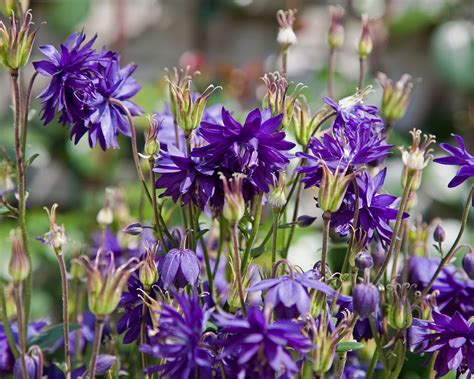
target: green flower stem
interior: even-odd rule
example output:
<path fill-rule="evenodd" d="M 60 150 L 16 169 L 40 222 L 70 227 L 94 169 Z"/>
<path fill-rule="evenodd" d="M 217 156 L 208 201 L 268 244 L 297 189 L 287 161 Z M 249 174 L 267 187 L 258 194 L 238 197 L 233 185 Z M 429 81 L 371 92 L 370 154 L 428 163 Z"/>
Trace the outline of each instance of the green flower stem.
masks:
<path fill-rule="evenodd" d="M 280 208 L 274 208 L 273 211 L 273 216 L 272 237 L 272 254 L 271 259 L 272 268 L 275 263 L 276 261 L 277 244 L 278 232 L 278 227 L 280 215 L 281 213 Z"/>
<path fill-rule="evenodd" d="M 8 318 L 6 306 L 5 292 L 3 284 L 1 285 L 0 292 L 0 313 L 1 319 L 4 329 L 5 334 L 11 351 L 12 351 L 14 357 L 16 360 L 19 356 L 19 353 L 15 343 Z"/>
<path fill-rule="evenodd" d="M 339 362 L 337 370 L 336 378 L 338 379 L 342 379 L 343 377 L 345 367 L 347 359 L 347 352 L 340 352 L 342 353 L 338 353 Z"/>
<path fill-rule="evenodd" d="M 290 246 L 294 235 L 296 224 L 297 216 L 298 218 L 299 205 L 302 189 L 302 182 L 298 180 L 298 185 L 296 191 L 296 196 L 295 201 L 292 218 L 289 234 L 282 256 L 283 259 L 287 259 Z"/>
<path fill-rule="evenodd" d="M 165 252 L 169 251 L 168 250 L 161 227 L 158 212 L 156 194 L 156 183 L 155 172 L 153 171 L 154 165 L 154 159 L 150 157 L 149 162 L 149 172 L 151 187 L 151 192 L 152 204 L 153 216 L 156 230 L 158 237 Z"/>
<path fill-rule="evenodd" d="M 75 279 L 74 282 L 75 296 L 74 315 L 74 319 L 77 324 L 80 325 L 82 324 L 82 307 L 83 293 L 80 279 Z M 81 361 L 81 351 L 80 347 L 81 333 L 81 329 L 80 327 L 76 330 L 75 343 L 75 350 L 76 354 L 75 358 L 79 361 Z"/>
<path fill-rule="evenodd" d="M 345 273 L 348 268 L 349 260 L 352 253 L 352 249 L 355 237 L 355 232 L 357 227 L 359 214 L 359 190 L 356 179 L 354 176 L 353 181 L 353 185 L 355 197 L 355 208 L 353 221 L 352 226 L 352 231 L 348 246 L 342 267 L 341 274 Z"/>
<path fill-rule="evenodd" d="M 321 273 L 322 279 L 324 282 L 326 273 L 327 257 L 328 243 L 329 237 L 330 223 L 331 213 L 326 211 L 323 214 L 323 239 L 322 243 L 321 264 Z"/>
<path fill-rule="evenodd" d="M 69 297 L 68 290 L 68 284 L 66 267 L 63 254 L 60 250 L 56 255 L 58 262 L 60 270 L 62 289 L 63 316 L 63 322 L 64 344 L 65 363 L 66 367 L 66 379 L 71 378 L 71 360 L 69 348 L 69 320 L 68 297 Z"/>
<path fill-rule="evenodd" d="M 445 266 L 452 258 L 457 251 L 459 243 L 461 240 L 467 223 L 472 200 L 474 195 L 474 185 L 472 187 L 465 205 L 463 212 L 461 227 L 456 238 L 456 239 L 448 252 L 443 258 L 440 263 L 436 271 L 433 275 L 428 285 L 426 286 L 421 295 L 416 302 L 417 303 L 427 295 L 431 288 L 434 283 Z"/>
<path fill-rule="evenodd" d="M 366 58 L 360 58 L 359 61 L 359 76 L 358 89 L 359 91 L 362 90 L 363 86 L 364 86 L 366 69 Z"/>
<path fill-rule="evenodd" d="M 89 367 L 89 378 L 94 379 L 95 377 L 95 373 L 97 357 L 99 353 L 103 330 L 104 324 L 104 318 L 102 317 L 96 316 L 95 325 L 95 329 L 93 347 Z"/>
<path fill-rule="evenodd" d="M 404 188 L 403 194 L 401 199 L 399 211 L 398 211 L 395 225 L 392 234 L 392 236 L 388 251 L 385 257 L 384 262 L 382 266 L 379 270 L 373 282 L 376 284 L 378 283 L 384 274 L 387 268 L 395 248 L 397 239 L 400 231 L 400 227 L 402 223 L 403 216 L 408 200 L 414 178 L 412 174 L 408 180 Z"/>
<path fill-rule="evenodd" d="M 258 233 L 261 220 L 263 205 L 262 206 L 263 193 L 259 193 L 256 198 L 255 212 L 254 217 L 254 221 L 252 224 L 252 231 L 248 241 L 247 242 L 242 261 L 241 267 L 241 271 L 244 272 L 246 271 L 249 258 L 250 257 L 250 253 Z"/>
<path fill-rule="evenodd" d="M 336 55 L 336 49 L 334 48 L 330 48 L 328 59 L 328 95 L 331 99 L 335 99 L 334 84 L 335 67 L 336 61 L 335 63 Z"/>
<path fill-rule="evenodd" d="M 22 378 L 28 378 L 27 373 L 25 358 L 27 350 L 26 339 L 26 331 L 27 327 L 25 326 L 24 309 L 22 299 L 22 287 L 21 283 L 14 287 L 14 294 L 16 306 L 17 314 L 18 335 L 19 353 L 20 362 L 21 366 Z"/>
<path fill-rule="evenodd" d="M 378 359 L 380 351 L 380 350 L 377 346 L 376 349 L 374 353 L 370 362 L 369 369 L 368 367 L 366 379 L 372 379 L 372 377 L 374 373 Z"/>
<path fill-rule="evenodd" d="M 208 279 L 209 288 L 211 295 L 212 297 L 214 288 L 213 281 L 214 276 L 213 275 L 210 262 L 209 253 L 206 243 L 202 234 L 200 231 L 199 219 L 199 215 L 198 214 L 195 218 L 195 225 L 196 235 L 199 235 L 199 241 L 203 250 L 204 259 L 206 268 L 206 272 Z M 215 270 L 217 270 L 217 263 L 216 261 L 216 266 Z"/>
<path fill-rule="evenodd" d="M 242 310 L 244 317 L 246 314 L 245 301 L 243 289 L 243 284 L 241 272 L 240 254 L 239 250 L 238 239 L 238 227 L 235 223 L 234 225 L 230 225 L 230 231 L 232 242 L 234 253 L 233 261 L 234 267 L 234 272 L 236 279 L 238 288 L 238 292 Z"/>
<path fill-rule="evenodd" d="M 217 273 L 220 262 L 221 257 L 224 243 L 225 227 L 225 220 L 223 216 L 221 215 L 219 219 L 219 235 L 217 253 L 214 270 L 213 273 L 213 279 L 215 279 L 216 273 Z M 245 259 L 245 254 L 244 257 Z"/>

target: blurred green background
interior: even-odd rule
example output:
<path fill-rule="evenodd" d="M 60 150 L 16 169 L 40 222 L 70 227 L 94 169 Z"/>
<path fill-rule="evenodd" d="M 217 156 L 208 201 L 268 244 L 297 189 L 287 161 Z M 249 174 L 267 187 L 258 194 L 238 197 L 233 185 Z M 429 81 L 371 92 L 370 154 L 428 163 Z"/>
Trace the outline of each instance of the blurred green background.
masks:
<path fill-rule="evenodd" d="M 415 127 L 437 136 L 439 142 L 449 140 L 452 132 L 462 134 L 470 151 L 474 151 L 474 8 L 470 0 L 349 0 L 345 1 L 271 0 L 33 0 L 29 4 L 39 31 L 35 45 L 60 44 L 71 32 L 84 29 L 88 36 L 98 33 L 97 48 L 103 45 L 122 53 L 123 64 L 133 61 L 139 65 L 135 75 L 143 87 L 136 100 L 148 114 L 163 110 L 166 94 L 163 77 L 165 67 L 189 65 L 202 73 L 196 80 L 196 90 L 210 83 L 222 85 L 224 89 L 212 98 L 212 102 L 220 102 L 240 114 L 260 104 L 264 90 L 260 79 L 265 72 L 277 70 L 279 66 L 275 13 L 279 8 L 298 8 L 296 26 L 299 44 L 289 49 L 289 79 L 308 85 L 305 93 L 315 112 L 322 104 L 322 96 L 326 95 L 327 57 L 326 35 L 329 24 L 328 5 L 339 4 L 346 8 L 345 41 L 337 56 L 336 91 L 338 98 L 354 93 L 359 70 L 356 46 L 360 33 L 360 15 L 367 12 L 372 19 L 371 26 L 374 50 L 369 59 L 367 82 L 375 88 L 367 103 L 380 105 L 381 88 L 373 79 L 376 72 L 383 71 L 396 82 L 404 72 L 413 75 L 415 87 L 406 116 L 395 124 L 391 142 L 397 145 L 410 143 L 408 131 Z M 47 231 L 47 217 L 41 207 L 59 203 L 59 221 L 65 224 L 70 241 L 88 244 L 96 227 L 96 213 L 103 204 L 105 186 L 124 187 L 132 218 L 137 216 L 139 201 L 139 189 L 130 155 L 129 140 L 119 138 L 121 149 L 104 153 L 97 149 L 91 150 L 85 140 L 76 146 L 68 140 L 68 128 L 53 124 L 44 127 L 34 111 L 31 117 L 27 155 L 40 154 L 28 172 L 29 208 L 28 222 L 34 261 L 34 279 L 33 316 L 58 315 L 60 293 L 59 278 L 54 255 L 33 238 Z M 427 223 L 438 217 L 442 219 L 450 241 L 457 231 L 462 206 L 468 191 L 468 184 L 448 191 L 447 185 L 456 168 L 431 164 L 426 170 L 416 209 Z M 13 134 L 8 75 L 2 70 L 0 79 L 0 147 L 13 158 Z M 316 259 L 317 251 L 308 251 L 307 246 L 315 246 L 319 237 L 317 225 L 300 233 L 290 253 L 292 261 L 308 268 Z M 9 231 L 16 224 L 11 220 L 0 217 L 0 274 L 4 276 L 10 252 Z M 399 194 L 401 166 L 399 154 L 396 150 L 387 163 L 390 169 L 386 187 L 387 192 Z M 301 212 L 312 215 L 318 215 L 311 192 L 306 192 Z M 46 84 L 43 77 L 35 85 L 35 97 Z M 473 242 L 473 226 L 471 221 L 465 240 Z M 147 125 L 144 117 L 136 122 L 142 131 Z M 31 64 L 26 70 L 25 79 L 29 80 L 32 70 Z M 31 60 L 41 59 L 35 47 Z M 32 110 L 38 110 L 38 101 L 32 100 Z"/>

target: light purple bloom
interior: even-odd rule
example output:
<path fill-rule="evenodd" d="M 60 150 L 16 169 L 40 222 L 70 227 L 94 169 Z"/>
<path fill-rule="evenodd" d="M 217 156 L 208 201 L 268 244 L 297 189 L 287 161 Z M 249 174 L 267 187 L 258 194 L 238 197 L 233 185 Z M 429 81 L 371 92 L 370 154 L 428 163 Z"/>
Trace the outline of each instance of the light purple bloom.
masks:
<path fill-rule="evenodd" d="M 164 257 L 161 267 L 159 268 L 164 289 L 168 289 L 172 285 L 178 288 L 183 288 L 187 285 L 195 285 L 198 279 L 200 271 L 200 265 L 199 260 L 194 252 L 188 249 L 171 249 Z"/>

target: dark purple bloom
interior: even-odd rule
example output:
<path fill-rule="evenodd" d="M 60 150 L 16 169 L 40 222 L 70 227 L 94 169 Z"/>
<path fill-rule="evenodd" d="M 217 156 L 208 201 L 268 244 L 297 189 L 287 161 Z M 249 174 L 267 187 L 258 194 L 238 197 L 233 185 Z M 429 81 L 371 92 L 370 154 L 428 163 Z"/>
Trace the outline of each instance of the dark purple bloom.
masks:
<path fill-rule="evenodd" d="M 200 271 L 200 266 L 199 261 L 196 255 L 192 250 L 186 249 L 172 249 L 164 256 L 162 264 L 160 268 L 161 278 L 164 288 L 167 289 L 172 285 L 177 288 L 183 288 L 187 285 L 194 285 L 198 279 Z"/>
<path fill-rule="evenodd" d="M 100 354 L 97 356 L 96 367 L 96 375 L 104 375 L 111 369 L 113 365 L 116 361 L 116 357 L 108 354 Z M 46 371 L 48 379 L 65 379 L 66 377 L 63 372 L 54 364 L 50 364 Z M 78 379 L 83 378 L 88 368 L 84 365 L 83 365 L 71 371 L 71 379 Z"/>
<path fill-rule="evenodd" d="M 358 269 L 362 271 L 372 268 L 374 265 L 373 257 L 366 252 L 362 251 L 357 254 L 355 258 L 355 264 Z"/>
<path fill-rule="evenodd" d="M 38 48 L 48 59 L 32 63 L 40 75 L 50 76 L 51 80 L 48 86 L 39 96 L 42 102 L 42 119 L 46 125 L 55 117 L 56 111 L 60 112 L 60 122 L 72 124 L 79 118 L 83 117 L 84 109 L 94 93 L 93 79 L 97 76 L 97 53 L 92 47 L 96 36 L 83 45 L 86 38 L 85 33 L 73 33 L 65 43 L 60 46 L 60 52 L 53 45 L 45 45 Z"/>
<path fill-rule="evenodd" d="M 448 153 L 449 155 L 445 157 L 434 159 L 434 162 L 441 164 L 448 165 L 454 165 L 461 166 L 455 176 L 448 185 L 449 188 L 455 187 L 461 184 L 470 177 L 474 177 L 474 156 L 467 151 L 463 139 L 459 135 L 452 134 L 455 138 L 459 147 L 444 143 L 440 144 L 440 147 Z M 473 202 L 474 205 L 474 199 Z"/>
<path fill-rule="evenodd" d="M 353 300 L 353 308 L 355 313 L 359 315 L 362 319 L 366 318 L 372 314 L 376 312 L 379 302 L 379 292 L 376 286 L 370 283 L 360 283 L 355 286 L 353 290 L 352 296 Z"/>
<path fill-rule="evenodd" d="M 313 289 L 320 291 L 330 296 L 334 295 L 335 291 L 328 285 L 305 274 L 298 274 L 293 277 L 286 275 L 271 279 L 263 280 L 247 290 L 252 292 L 257 291 L 267 291 L 264 300 L 266 305 L 270 306 L 275 312 L 277 319 L 289 319 L 308 314 L 310 310 L 310 299 L 308 290 Z M 345 298 L 344 294 L 340 296 Z"/>
<path fill-rule="evenodd" d="M 392 234 L 392 230 L 389 224 L 390 220 L 396 219 L 398 210 L 392 208 L 397 204 L 398 198 L 392 195 L 379 193 L 385 180 L 386 172 L 386 168 L 373 177 L 366 172 L 357 177 L 357 181 L 359 196 L 359 212 L 358 225 L 366 235 L 366 243 L 370 242 L 375 236 L 375 232 L 383 243 L 389 243 Z M 355 197 L 352 186 L 350 185 L 340 209 L 332 215 L 331 222 L 331 226 L 335 227 L 337 232 L 342 235 L 346 235 L 350 232 L 353 220 L 355 204 Z"/>
<path fill-rule="evenodd" d="M 458 375 L 465 374 L 469 377 L 474 373 L 474 326 L 469 324 L 457 311 L 452 317 L 433 311 L 433 321 L 426 324 L 426 334 L 420 338 L 430 342 L 428 346 L 422 350 L 425 352 L 438 352 L 435 362 L 434 367 L 440 377 L 444 376 L 450 371 L 456 371 Z"/>
<path fill-rule="evenodd" d="M 464 255 L 462 262 L 462 266 L 469 279 L 474 280 L 474 252 L 472 251 Z"/>
<path fill-rule="evenodd" d="M 160 324 L 156 335 L 152 336 L 150 344 L 141 345 L 140 350 L 155 358 L 164 360 L 162 364 L 149 367 L 145 370 L 149 374 L 158 372 L 164 377 L 189 378 L 195 377 L 197 371 L 204 377 L 211 377 L 211 368 L 215 355 L 203 341 L 203 333 L 209 315 L 202 308 L 196 295 L 190 296 L 175 294 L 175 298 L 179 306 L 180 311 L 169 305 L 163 303 L 160 315 Z"/>
<path fill-rule="evenodd" d="M 222 358 L 235 358 L 239 373 L 248 378 L 274 378 L 276 373 L 285 373 L 291 377 L 299 370 L 292 353 L 302 354 L 312 348 L 311 341 L 301 333 L 302 324 L 296 322 L 288 321 L 277 321 L 273 323 L 269 323 L 262 312 L 257 307 L 250 307 L 246 319 L 223 314 L 215 316 L 218 324 L 226 334 L 226 338 L 223 342 Z"/>
<path fill-rule="evenodd" d="M 20 357 L 16 361 L 14 367 L 13 375 L 15 379 L 36 379 L 38 376 L 38 370 L 40 369 L 39 364 L 39 358 L 35 356 L 31 356 L 27 354 L 25 357 L 25 364 L 26 368 L 27 378 L 24 378 L 22 374 L 21 363 Z"/>
<path fill-rule="evenodd" d="M 203 121 L 199 130 L 201 135 L 208 145 L 193 150 L 193 156 L 205 158 L 208 164 L 218 166 L 221 171 L 229 170 L 233 172 L 241 172 L 247 175 L 247 180 L 255 187 L 265 192 L 269 192 L 269 185 L 274 184 L 274 174 L 289 163 L 289 158 L 286 152 L 294 147 L 294 144 L 285 140 L 285 133 L 278 131 L 282 118 L 282 114 L 264 121 L 260 110 L 256 109 L 249 113 L 243 125 L 236 121 L 226 109 L 222 108 L 222 125 Z"/>

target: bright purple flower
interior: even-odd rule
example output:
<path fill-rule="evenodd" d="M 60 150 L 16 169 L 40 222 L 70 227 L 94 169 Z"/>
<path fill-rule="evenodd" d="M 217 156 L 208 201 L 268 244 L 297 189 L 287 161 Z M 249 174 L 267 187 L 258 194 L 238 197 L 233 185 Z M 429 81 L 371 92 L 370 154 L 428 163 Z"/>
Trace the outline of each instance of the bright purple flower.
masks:
<path fill-rule="evenodd" d="M 278 131 L 282 118 L 282 114 L 264 121 L 261 112 L 258 108 L 249 113 L 243 125 L 236 121 L 226 109 L 222 108 L 222 125 L 203 121 L 199 131 L 208 145 L 193 150 L 193 156 L 205 158 L 208 164 L 218 166 L 220 171 L 230 170 L 232 172 L 241 172 L 247 175 L 247 180 L 255 187 L 265 192 L 269 192 L 269 185 L 274 184 L 274 174 L 289 163 L 289 158 L 286 152 L 294 147 L 294 144 L 285 140 L 285 133 Z"/>
<path fill-rule="evenodd" d="M 199 261 L 196 255 L 192 250 L 186 249 L 172 249 L 164 256 L 162 264 L 159 268 L 164 289 L 168 289 L 171 285 L 177 288 L 183 288 L 187 285 L 195 285 L 199 277 L 200 267 Z"/>
<path fill-rule="evenodd" d="M 125 110 L 120 106 L 112 102 L 111 99 L 120 101 L 127 109 L 132 116 L 140 115 L 143 110 L 130 100 L 139 91 L 141 87 L 135 79 L 131 77 L 137 66 L 133 64 L 120 68 L 120 60 L 118 54 L 107 52 L 100 55 L 97 67 L 97 77 L 94 81 L 94 95 L 87 104 L 87 108 L 90 112 L 87 117 L 76 121 L 71 132 L 71 139 L 74 138 L 74 142 L 78 143 L 82 136 L 88 133 L 90 147 L 94 147 L 98 142 L 103 150 L 111 148 L 118 148 L 117 137 L 119 133 L 127 136 L 131 136 L 131 131 Z"/>
<path fill-rule="evenodd" d="M 162 304 L 162 309 L 160 313 L 160 324 L 156 335 L 150 337 L 151 343 L 141 345 L 140 350 L 155 358 L 164 360 L 162 364 L 151 366 L 145 370 L 149 374 L 159 372 L 161 377 L 194 378 L 197 372 L 201 373 L 201 377 L 211 377 L 211 368 L 215 355 L 203 341 L 203 332 L 209 315 L 202 309 L 197 295 L 189 296 L 175 294 L 175 298 L 179 306 L 180 311 L 167 304 Z"/>
<path fill-rule="evenodd" d="M 60 46 L 60 52 L 53 45 L 44 45 L 39 48 L 47 59 L 32 63 L 39 74 L 52 77 L 49 85 L 39 96 L 42 102 L 42 119 L 46 125 L 55 117 L 56 111 L 60 112 L 59 122 L 72 124 L 79 118 L 83 117 L 84 109 L 94 93 L 93 79 L 97 76 L 97 62 L 98 54 L 92 47 L 96 36 L 83 45 L 86 38 L 84 32 L 72 34 L 65 43 Z"/>
<path fill-rule="evenodd" d="M 434 368 L 437 372 L 439 377 L 446 375 L 449 371 L 456 371 L 458 375 L 466 374 L 468 378 L 474 371 L 474 326 L 469 324 L 457 311 L 452 317 L 433 311 L 433 321 L 426 324 L 426 334 L 417 341 L 424 340 L 429 342 L 428 346 L 423 349 L 423 352 L 438 352 L 435 362 Z"/>
<path fill-rule="evenodd" d="M 270 306 L 275 312 L 277 319 L 289 319 L 308 314 L 310 310 L 310 299 L 308 290 L 313 289 L 320 291 L 330 296 L 334 295 L 336 291 L 326 284 L 318 280 L 311 278 L 310 275 L 298 274 L 292 277 L 289 275 L 285 275 L 275 278 L 263 280 L 248 289 L 250 292 L 261 291 L 267 291 L 264 300 L 266 305 Z M 340 296 L 345 298 L 344 294 Z"/>
<path fill-rule="evenodd" d="M 274 378 L 277 373 L 285 373 L 290 377 L 299 370 L 292 353 L 303 354 L 313 347 L 308 337 L 303 336 L 301 332 L 302 325 L 296 322 L 288 321 L 277 321 L 269 324 L 264 315 L 257 307 L 250 307 L 246 319 L 223 314 L 216 315 L 217 324 L 221 327 L 226 337 L 223 342 L 222 358 L 236 359 L 236 363 L 240 373 L 247 378 Z"/>
<path fill-rule="evenodd" d="M 379 194 L 385 180 L 386 172 L 386 168 L 373 177 L 365 171 L 357 177 L 357 181 L 359 196 L 359 210 L 358 225 L 366 234 L 366 243 L 370 242 L 376 234 L 383 243 L 389 243 L 392 234 L 392 230 L 389 224 L 390 220 L 396 219 L 398 210 L 393 208 L 397 203 L 397 197 L 387 194 Z M 331 216 L 331 224 L 339 234 L 346 235 L 350 232 L 353 220 L 355 204 L 355 197 L 352 186 L 350 185 L 340 209 Z"/>
<path fill-rule="evenodd" d="M 445 157 L 434 159 L 434 162 L 446 165 L 456 165 L 461 166 L 454 177 L 447 186 L 451 188 L 461 184 L 470 177 L 474 177 L 474 156 L 467 151 L 462 137 L 456 134 L 452 134 L 457 141 L 458 147 L 444 143 L 440 144 L 441 148 L 446 151 L 449 155 Z M 473 206 L 474 204 L 474 198 L 473 200 Z"/>

